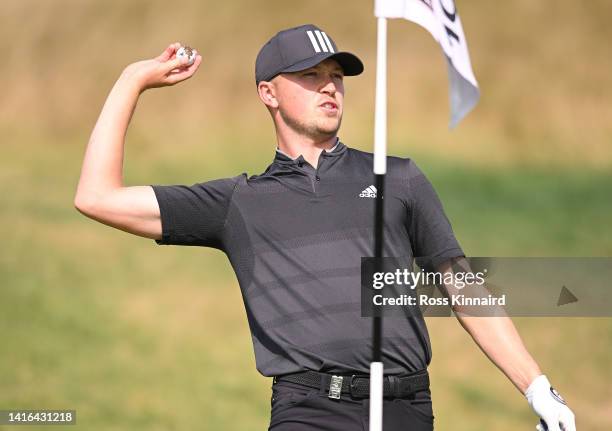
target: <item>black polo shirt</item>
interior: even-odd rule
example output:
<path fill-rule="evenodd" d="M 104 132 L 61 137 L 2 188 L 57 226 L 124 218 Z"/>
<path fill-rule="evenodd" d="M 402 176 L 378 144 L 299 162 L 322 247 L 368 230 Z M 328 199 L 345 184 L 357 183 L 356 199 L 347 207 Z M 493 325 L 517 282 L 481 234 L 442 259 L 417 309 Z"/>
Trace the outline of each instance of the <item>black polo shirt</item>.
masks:
<path fill-rule="evenodd" d="M 295 159 L 277 151 L 273 161 L 262 174 L 249 177 L 245 174 L 191 185 L 152 186 L 159 203 L 163 234 L 158 244 L 214 247 L 226 253 L 236 274 L 241 289 L 255 352 L 257 368 L 263 376 L 273 376 L 307 369 L 335 373 L 368 373 L 371 356 L 371 318 L 362 318 L 360 310 L 360 257 L 373 256 L 374 195 L 373 154 L 350 148 L 339 142 L 332 152 L 321 151 L 316 170 L 301 156 Z M 409 262 L 413 256 L 422 257 L 421 264 L 431 268 L 452 257 L 464 256 L 432 185 L 410 158 L 388 157 L 385 197 L 385 237 L 384 256 L 404 257 Z M 383 360 L 386 373 L 395 374 L 426 368 L 431 359 L 431 346 L 423 318 L 388 317 L 383 326 Z"/>

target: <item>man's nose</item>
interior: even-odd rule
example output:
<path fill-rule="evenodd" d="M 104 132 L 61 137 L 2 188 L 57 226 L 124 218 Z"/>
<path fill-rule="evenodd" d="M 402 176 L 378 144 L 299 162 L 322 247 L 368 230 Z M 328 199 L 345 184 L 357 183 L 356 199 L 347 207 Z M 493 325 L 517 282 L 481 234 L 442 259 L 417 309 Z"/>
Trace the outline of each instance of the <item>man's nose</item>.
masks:
<path fill-rule="evenodd" d="M 333 96 L 337 90 L 337 88 L 332 77 L 331 76 L 327 76 L 324 80 L 323 87 L 322 85 L 321 92 L 322 92 Z"/>

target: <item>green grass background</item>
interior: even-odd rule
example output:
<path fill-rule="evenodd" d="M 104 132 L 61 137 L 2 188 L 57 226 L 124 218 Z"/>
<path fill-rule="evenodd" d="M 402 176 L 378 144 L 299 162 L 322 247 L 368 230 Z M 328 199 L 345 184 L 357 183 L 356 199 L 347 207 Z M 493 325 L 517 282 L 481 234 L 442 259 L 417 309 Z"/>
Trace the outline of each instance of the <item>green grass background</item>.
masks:
<path fill-rule="evenodd" d="M 346 114 L 340 137 L 351 147 L 370 150 L 373 121 L 375 29 L 371 2 L 340 1 L 282 2 L 141 1 L 5 0 L 0 5 L 0 43 L 4 84 L 0 99 L 0 235 L 0 408 L 75 408 L 80 429 L 121 430 L 265 429 L 269 415 L 269 380 L 257 375 L 239 288 L 224 254 L 208 249 L 155 246 L 154 242 L 119 232 L 82 217 L 72 205 L 86 143 L 106 95 L 125 64 L 158 54 L 172 40 L 191 44 L 204 55 L 204 64 L 193 79 L 179 86 L 143 94 L 126 141 L 125 184 L 188 184 L 245 172 L 260 173 L 272 159 L 275 144 L 272 126 L 254 92 L 253 67 L 256 51 L 275 30 L 312 21 L 322 26 L 341 46 L 359 53 L 367 66 L 364 75 L 346 80 Z M 482 102 L 457 130 L 449 133 L 445 63 L 436 45 L 424 31 L 404 22 L 389 23 L 389 153 L 414 158 L 434 182 L 465 251 L 474 256 L 610 256 L 612 252 L 612 103 L 612 59 L 609 52 L 611 4 L 607 1 L 458 2 L 476 74 L 482 87 Z M 453 318 L 428 319 L 434 352 L 431 370 L 437 430 L 502 430 L 533 429 L 535 418 L 523 398 L 475 346 Z M 606 430 L 612 428 L 612 320 L 600 318 L 515 318 L 526 345 L 577 414 L 580 430 Z"/>

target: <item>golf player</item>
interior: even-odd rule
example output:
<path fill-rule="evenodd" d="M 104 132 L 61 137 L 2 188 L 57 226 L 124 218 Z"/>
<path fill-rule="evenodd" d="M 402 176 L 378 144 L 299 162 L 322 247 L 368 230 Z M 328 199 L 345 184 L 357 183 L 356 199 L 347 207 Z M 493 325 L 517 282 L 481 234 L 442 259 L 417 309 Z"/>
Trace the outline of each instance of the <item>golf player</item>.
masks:
<path fill-rule="evenodd" d="M 356 55 L 340 50 L 330 35 L 312 24 L 280 31 L 262 46 L 255 63 L 256 92 L 271 116 L 278 144 L 271 163 L 261 175 L 240 175 L 190 185 L 124 186 L 122 172 L 125 134 L 140 94 L 151 88 L 175 85 L 193 76 L 203 60 L 199 54 L 192 65 L 174 55 L 181 45 L 172 43 L 159 57 L 130 64 L 123 72 L 108 96 L 88 143 L 74 204 L 81 213 L 102 223 L 130 233 L 155 240 L 156 244 L 213 247 L 227 254 L 240 285 L 253 342 L 257 370 L 272 379 L 270 431 L 329 430 L 368 430 L 369 364 L 371 356 L 371 318 L 361 318 L 360 257 L 372 256 L 375 189 L 373 185 L 372 154 L 348 147 L 338 137 L 344 106 L 344 77 L 361 74 L 364 65 Z M 453 263 L 464 256 L 433 187 L 410 158 L 389 157 L 385 200 L 385 256 L 408 256 L 430 271 L 452 272 Z M 386 319 L 383 326 L 384 398 L 384 430 L 432 430 L 434 420 L 427 368 L 433 355 L 423 316 Z M 527 351 L 509 317 L 470 317 L 456 312 L 457 319 L 492 362 L 509 378 L 551 430 L 575 431 L 574 416 Z"/>

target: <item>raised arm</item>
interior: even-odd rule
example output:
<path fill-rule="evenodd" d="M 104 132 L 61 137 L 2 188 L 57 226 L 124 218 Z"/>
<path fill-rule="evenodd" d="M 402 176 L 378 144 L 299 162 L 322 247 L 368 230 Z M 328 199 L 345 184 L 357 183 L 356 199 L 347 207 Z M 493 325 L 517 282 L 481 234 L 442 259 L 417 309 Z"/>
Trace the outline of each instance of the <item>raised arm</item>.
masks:
<path fill-rule="evenodd" d="M 181 44 L 175 43 L 170 45 L 156 58 L 137 62 L 126 67 L 110 92 L 89 140 L 74 201 L 75 207 L 86 216 L 105 224 L 130 233 L 148 238 L 161 239 L 161 226 L 159 205 L 151 186 L 123 186 L 123 175 L 124 142 L 129 123 L 141 93 L 148 89 L 173 85 L 191 77 L 201 64 L 201 56 L 197 55 L 193 64 L 188 67 L 186 58 L 176 58 L 176 52 Z"/>

